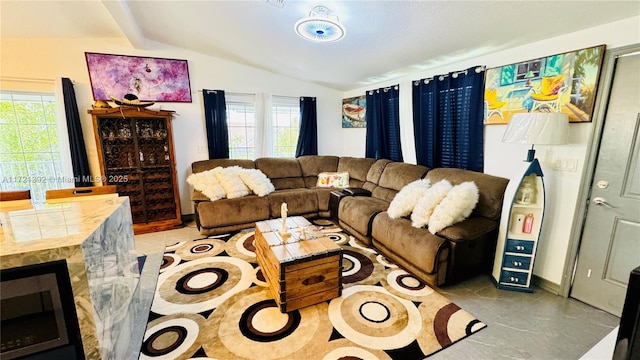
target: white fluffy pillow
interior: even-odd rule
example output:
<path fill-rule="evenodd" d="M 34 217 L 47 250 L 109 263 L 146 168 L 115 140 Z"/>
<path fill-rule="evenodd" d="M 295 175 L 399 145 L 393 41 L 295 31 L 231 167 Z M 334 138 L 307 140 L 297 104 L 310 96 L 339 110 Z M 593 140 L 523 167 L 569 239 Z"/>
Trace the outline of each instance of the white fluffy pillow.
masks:
<path fill-rule="evenodd" d="M 428 224 L 431 216 L 434 210 L 442 200 L 446 197 L 448 192 L 453 188 L 450 182 L 446 180 L 442 180 L 434 184 L 433 184 L 417 202 L 412 214 L 411 213 L 412 227 L 420 228 Z"/>
<path fill-rule="evenodd" d="M 267 176 L 263 172 L 258 169 L 242 169 L 239 173 L 240 178 L 248 188 L 252 191 L 257 195 L 262 197 L 274 191 L 275 191 L 275 187 Z"/>
<path fill-rule="evenodd" d="M 422 197 L 430 186 L 430 182 L 429 179 L 419 179 L 408 184 L 401 189 L 395 196 L 388 207 L 387 212 L 390 218 L 394 219 L 403 217 L 409 215 L 414 209 L 418 200 Z"/>
<path fill-rule="evenodd" d="M 429 231 L 433 234 L 449 226 L 459 222 L 467 218 L 471 213 L 475 207 L 479 199 L 479 192 L 477 186 L 473 181 L 465 182 L 455 186 L 448 192 L 446 196 L 434 210 L 429 220 L 428 227 Z"/>
<path fill-rule="evenodd" d="M 197 190 L 201 192 L 211 200 L 213 201 L 225 198 L 226 194 L 225 191 L 220 184 L 214 174 L 214 169 L 192 174 L 187 178 L 187 182 L 191 185 Z"/>
<path fill-rule="evenodd" d="M 233 166 L 229 167 L 223 168 L 218 167 L 213 170 L 216 177 L 218 181 L 226 193 L 226 198 L 237 198 L 245 196 L 249 194 L 249 190 L 242 180 L 240 179 L 239 174 L 242 170 L 242 168 L 238 166 Z"/>

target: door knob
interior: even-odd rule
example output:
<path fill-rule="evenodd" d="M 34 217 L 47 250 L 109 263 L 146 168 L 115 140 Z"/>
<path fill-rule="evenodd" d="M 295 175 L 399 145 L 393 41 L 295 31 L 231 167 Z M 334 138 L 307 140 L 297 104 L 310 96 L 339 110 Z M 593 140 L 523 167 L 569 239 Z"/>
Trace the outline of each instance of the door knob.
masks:
<path fill-rule="evenodd" d="M 606 201 L 607 200 L 602 197 L 596 197 L 592 200 L 593 202 L 593 203 L 600 206 L 604 206 L 610 208 L 614 208 L 614 206 L 613 206 Z"/>

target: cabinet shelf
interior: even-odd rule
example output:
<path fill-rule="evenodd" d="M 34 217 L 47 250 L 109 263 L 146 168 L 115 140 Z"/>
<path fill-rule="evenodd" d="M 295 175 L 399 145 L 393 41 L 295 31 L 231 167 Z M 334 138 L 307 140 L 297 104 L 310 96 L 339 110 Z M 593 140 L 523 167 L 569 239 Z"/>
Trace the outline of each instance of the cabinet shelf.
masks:
<path fill-rule="evenodd" d="M 508 238 L 510 239 L 517 240 L 521 240 L 534 241 L 537 239 L 537 235 L 532 233 L 533 234 L 516 234 L 509 232 L 508 234 Z"/>
<path fill-rule="evenodd" d="M 514 203 L 513 206 L 515 208 L 534 209 L 542 209 L 542 207 L 540 204 L 534 203 L 530 204 L 526 204 Z"/>
<path fill-rule="evenodd" d="M 178 185 L 174 165 L 174 154 L 171 127 L 173 112 L 124 107 L 120 108 L 87 110 L 93 119 L 94 130 L 102 176 L 103 184 L 112 184 L 117 186 L 117 192 L 122 196 L 129 196 L 135 233 L 168 230 L 182 226 Z M 126 182 L 116 181 L 124 176 L 128 176 Z"/>

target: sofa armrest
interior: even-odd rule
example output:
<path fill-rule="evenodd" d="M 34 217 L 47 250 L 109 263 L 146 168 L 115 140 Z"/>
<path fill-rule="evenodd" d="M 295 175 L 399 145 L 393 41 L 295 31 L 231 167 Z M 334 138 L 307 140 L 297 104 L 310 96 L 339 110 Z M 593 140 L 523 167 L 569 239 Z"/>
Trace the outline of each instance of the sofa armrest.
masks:
<path fill-rule="evenodd" d="M 201 192 L 197 190 L 194 189 L 191 195 L 191 201 L 195 202 L 210 201 L 210 199 Z"/>
<path fill-rule="evenodd" d="M 498 222 L 494 220 L 482 217 L 472 217 L 447 227 L 438 232 L 437 235 L 454 242 L 462 242 L 475 239 L 498 228 Z"/>
<path fill-rule="evenodd" d="M 347 188 L 344 188 L 342 191 L 345 195 L 350 196 L 371 196 L 371 192 L 362 188 L 351 187 Z"/>

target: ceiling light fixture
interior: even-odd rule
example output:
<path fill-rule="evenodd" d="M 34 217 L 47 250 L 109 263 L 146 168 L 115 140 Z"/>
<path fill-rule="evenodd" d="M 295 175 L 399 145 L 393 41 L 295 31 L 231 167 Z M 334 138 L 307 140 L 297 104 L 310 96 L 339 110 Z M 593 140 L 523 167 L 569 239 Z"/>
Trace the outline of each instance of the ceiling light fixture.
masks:
<path fill-rule="evenodd" d="M 333 42 L 342 39 L 346 33 L 346 29 L 339 21 L 337 16 L 331 14 L 331 12 L 326 6 L 317 5 L 310 11 L 309 16 L 301 19 L 296 22 L 294 28 L 298 35 L 308 40 L 316 42 Z"/>

